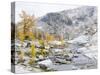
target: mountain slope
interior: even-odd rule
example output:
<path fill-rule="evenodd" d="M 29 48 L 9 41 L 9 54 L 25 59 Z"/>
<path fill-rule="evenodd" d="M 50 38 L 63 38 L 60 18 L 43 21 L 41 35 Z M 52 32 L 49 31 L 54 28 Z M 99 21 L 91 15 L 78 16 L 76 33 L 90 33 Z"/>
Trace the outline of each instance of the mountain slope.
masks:
<path fill-rule="evenodd" d="M 75 8 L 75 9 L 60 11 L 62 12 L 49 13 L 42 17 L 38 20 L 38 24 L 43 27 L 44 31 L 45 31 L 52 34 L 58 35 L 62 34 L 63 35 L 65 39 L 71 39 L 75 37 L 81 35 L 79 34 L 83 34 L 87 33 L 91 34 L 92 31 L 90 30 L 93 29 L 93 33 L 95 31 L 94 28 L 96 29 L 97 27 L 97 8 L 93 6 L 82 6 L 84 7 Z"/>

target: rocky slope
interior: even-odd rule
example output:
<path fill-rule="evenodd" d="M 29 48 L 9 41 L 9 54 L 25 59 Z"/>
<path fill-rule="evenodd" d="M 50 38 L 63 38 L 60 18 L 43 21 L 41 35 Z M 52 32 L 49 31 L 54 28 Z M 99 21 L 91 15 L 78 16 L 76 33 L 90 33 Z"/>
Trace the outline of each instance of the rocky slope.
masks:
<path fill-rule="evenodd" d="M 60 11 L 62 12 L 49 13 L 42 17 L 38 20 L 38 25 L 42 27 L 43 29 L 43 31 L 53 34 L 58 35 L 63 35 L 64 39 L 64 40 L 68 40 L 67 42 L 71 44 L 72 49 L 76 48 L 77 50 L 81 50 L 81 48 L 86 48 L 82 50 L 84 53 L 86 55 L 90 57 L 98 59 L 97 58 L 97 8 L 94 6 L 82 6 L 84 7 L 80 7 L 75 9 Z M 80 49 L 80 45 L 84 45 L 81 47 Z M 94 52 L 94 56 L 93 54 Z"/>
<path fill-rule="evenodd" d="M 93 27 L 92 29 L 95 29 L 97 26 L 97 8 L 93 6 L 82 6 L 84 7 L 75 8 L 77 9 L 68 10 L 60 11 L 62 12 L 49 13 L 42 17 L 38 20 L 38 25 L 42 26 L 44 30 L 44 31 L 54 34 L 60 34 L 58 35 L 63 34 L 65 38 L 66 39 L 72 39 L 72 38 L 80 35 L 81 34 L 86 33 L 89 29 L 89 28 Z M 93 31 L 91 29 L 90 33 Z"/>

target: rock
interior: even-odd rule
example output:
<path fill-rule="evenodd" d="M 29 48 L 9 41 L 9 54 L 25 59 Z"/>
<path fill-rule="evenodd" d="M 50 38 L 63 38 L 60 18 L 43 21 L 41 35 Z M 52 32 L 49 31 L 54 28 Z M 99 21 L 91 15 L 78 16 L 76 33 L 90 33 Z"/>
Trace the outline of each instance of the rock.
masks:
<path fill-rule="evenodd" d="M 63 54 L 63 49 L 59 49 L 55 48 L 57 49 L 52 49 L 53 54 L 55 55 L 59 55 Z"/>
<path fill-rule="evenodd" d="M 73 66 L 72 65 L 72 70 L 77 70 L 78 68 L 79 67 Z"/>
<path fill-rule="evenodd" d="M 60 52 L 62 52 L 62 49 L 53 49 L 53 50 L 55 53 Z"/>
<path fill-rule="evenodd" d="M 96 58 L 97 60 L 97 46 L 90 46 L 86 48 L 86 47 L 79 48 L 78 51 L 81 51 L 83 54 L 92 59 L 92 58 Z"/>
<path fill-rule="evenodd" d="M 81 51 L 81 52 L 89 50 L 85 47 L 81 47 L 80 49 L 79 47 L 77 51 Z"/>
<path fill-rule="evenodd" d="M 48 44 L 46 47 L 45 45 L 45 49 L 50 49 L 50 46 Z"/>
<path fill-rule="evenodd" d="M 29 47 L 31 47 L 31 43 L 29 41 L 26 46 L 26 48 Z"/>
<path fill-rule="evenodd" d="M 55 61 L 57 63 L 63 64 L 67 64 L 69 62 L 64 59 L 56 58 Z"/>
<path fill-rule="evenodd" d="M 27 73 L 31 72 L 29 68 L 25 68 L 24 66 L 20 65 L 15 65 L 16 73 Z"/>
<path fill-rule="evenodd" d="M 52 69 L 56 71 L 61 71 L 68 70 L 72 70 L 74 65 L 70 64 L 62 64 L 58 65 L 55 65 L 51 66 Z M 76 69 L 78 68 L 73 68 Z"/>
<path fill-rule="evenodd" d="M 48 60 L 44 60 L 39 62 L 38 63 L 40 67 L 40 68 L 45 69 L 49 68 L 52 64 L 53 65 L 52 61 L 50 59 L 46 59 Z"/>
<path fill-rule="evenodd" d="M 48 67 L 47 66 L 43 64 L 39 64 L 40 68 L 44 69 L 45 71 Z"/>
<path fill-rule="evenodd" d="M 49 42 L 51 44 L 56 45 L 60 45 L 63 44 L 59 41 L 55 41 L 57 40 Z"/>
<path fill-rule="evenodd" d="M 38 58 L 39 60 L 43 60 L 45 58 L 41 55 L 39 55 Z"/>
<path fill-rule="evenodd" d="M 79 54 L 73 54 L 73 58 L 78 58 L 79 56 Z"/>
<path fill-rule="evenodd" d="M 66 58 L 66 61 L 70 61 L 71 63 L 72 59 L 73 58 Z"/>
<path fill-rule="evenodd" d="M 22 45 L 24 48 L 27 47 L 27 42 L 23 42 L 23 45 Z"/>
<path fill-rule="evenodd" d="M 83 64 L 87 64 L 91 63 L 89 58 L 83 55 L 79 55 L 78 58 L 73 58 L 72 60 L 74 64 L 83 65 Z"/>
<path fill-rule="evenodd" d="M 89 38 L 89 37 L 85 35 L 82 35 L 78 37 L 73 39 L 73 40 L 68 41 L 68 43 L 77 44 L 84 44 L 88 42 Z"/>

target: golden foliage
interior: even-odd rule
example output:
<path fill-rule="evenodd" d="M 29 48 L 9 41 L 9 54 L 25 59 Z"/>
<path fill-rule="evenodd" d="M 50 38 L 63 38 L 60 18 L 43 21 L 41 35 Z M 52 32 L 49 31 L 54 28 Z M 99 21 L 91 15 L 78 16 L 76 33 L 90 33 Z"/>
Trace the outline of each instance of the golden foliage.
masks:
<path fill-rule="evenodd" d="M 43 46 L 44 46 L 44 40 L 40 39 L 39 42 L 40 45 Z"/>
<path fill-rule="evenodd" d="M 20 51 L 19 57 L 20 61 L 23 61 L 24 59 L 24 52 L 25 51 L 21 50 Z"/>
<path fill-rule="evenodd" d="M 46 36 L 46 40 L 49 41 L 53 41 L 55 39 L 54 35 L 47 33 L 44 35 Z"/>
<path fill-rule="evenodd" d="M 28 63 L 28 64 L 32 65 L 35 61 L 32 59 L 30 59 Z"/>
<path fill-rule="evenodd" d="M 30 39 L 34 40 L 35 38 L 35 34 L 34 36 L 33 32 L 29 32 L 29 35 L 28 35 Z"/>
<path fill-rule="evenodd" d="M 45 49 L 41 49 L 41 54 L 44 58 L 45 54 Z"/>
<path fill-rule="evenodd" d="M 30 15 L 29 15 L 24 11 L 22 11 L 21 15 L 20 13 L 21 20 L 18 24 L 20 25 L 17 26 L 18 30 L 17 28 L 18 31 L 16 33 L 18 32 L 21 31 L 20 33 L 23 35 L 24 34 L 23 38 L 24 36 L 24 39 L 27 35 L 27 37 L 31 37 L 33 40 L 33 36 L 32 31 L 33 27 L 35 27 L 36 23 L 35 22 L 36 20 L 33 14 L 32 16 Z M 18 35 L 18 37 L 23 37 L 20 35 Z M 17 35 L 18 34 L 16 34 L 16 35 Z"/>
<path fill-rule="evenodd" d="M 28 63 L 29 64 L 31 65 L 35 63 L 36 51 L 36 50 L 34 45 L 31 45 L 30 51 L 31 57 Z"/>
<path fill-rule="evenodd" d="M 23 42 L 25 38 L 25 36 L 23 32 L 18 32 L 18 38 L 21 39 L 19 40 Z"/>
<path fill-rule="evenodd" d="M 32 45 L 31 48 L 31 52 L 32 58 L 36 57 L 36 50 L 34 45 Z"/>

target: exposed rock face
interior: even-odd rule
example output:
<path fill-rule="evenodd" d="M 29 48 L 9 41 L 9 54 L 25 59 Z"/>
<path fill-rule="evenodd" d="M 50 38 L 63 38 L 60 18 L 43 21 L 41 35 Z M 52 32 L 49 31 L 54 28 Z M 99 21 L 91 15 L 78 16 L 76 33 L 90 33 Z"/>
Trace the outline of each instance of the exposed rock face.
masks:
<path fill-rule="evenodd" d="M 64 35 L 64 38 L 67 39 L 73 39 L 75 37 L 79 36 L 80 34 L 84 34 L 89 32 L 89 34 L 92 34 L 94 30 L 94 28 L 97 28 L 97 8 L 93 6 L 93 7 L 88 6 L 84 6 L 82 7 L 70 10 L 66 10 L 59 12 L 52 13 L 48 13 L 48 14 L 42 17 L 38 20 L 38 25 L 41 25 L 43 27 L 44 31 L 54 34 L 56 34 L 60 35 L 60 34 Z"/>
<path fill-rule="evenodd" d="M 50 59 L 46 59 L 48 60 L 44 60 L 37 63 L 40 65 L 40 68 L 45 69 L 46 69 L 53 65 L 52 61 Z"/>

